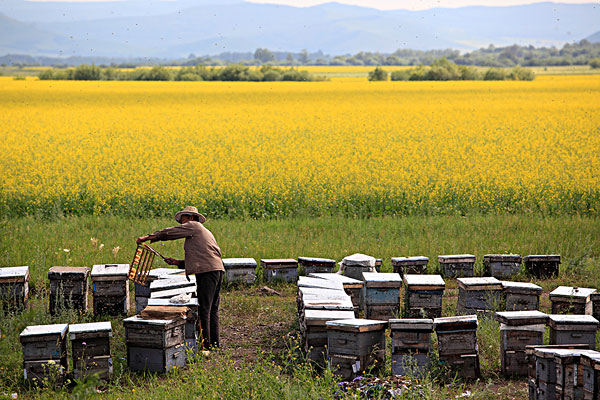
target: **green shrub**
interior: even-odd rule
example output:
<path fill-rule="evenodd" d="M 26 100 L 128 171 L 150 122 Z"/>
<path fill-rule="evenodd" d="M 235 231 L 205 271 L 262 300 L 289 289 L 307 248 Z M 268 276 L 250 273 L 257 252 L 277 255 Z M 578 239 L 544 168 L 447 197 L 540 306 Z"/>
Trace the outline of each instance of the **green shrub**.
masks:
<path fill-rule="evenodd" d="M 485 72 L 483 79 L 486 80 L 505 80 L 506 78 L 506 73 L 503 69 L 499 68 L 491 68 Z"/>
<path fill-rule="evenodd" d="M 26 77 L 24 76 L 15 76 L 14 75 L 13 80 L 23 81 L 26 80 Z"/>
<path fill-rule="evenodd" d="M 54 80 L 54 71 L 51 69 L 47 69 L 42 71 L 38 74 L 38 78 L 41 80 Z"/>
<path fill-rule="evenodd" d="M 411 81 L 421 81 L 425 80 L 426 75 L 426 71 L 424 67 L 420 66 L 415 69 L 411 70 L 410 76 L 409 79 Z"/>
<path fill-rule="evenodd" d="M 101 68 L 93 64 L 91 65 L 82 64 L 76 67 L 73 71 L 73 75 L 72 79 L 77 80 L 101 80 Z"/>
<path fill-rule="evenodd" d="M 410 74 L 410 70 L 399 70 L 397 71 L 392 71 L 390 75 L 390 79 L 393 81 L 405 81 L 409 80 Z"/>
<path fill-rule="evenodd" d="M 151 81 L 167 81 L 174 80 L 171 71 L 166 68 L 158 66 L 156 66 L 151 69 L 144 72 L 142 76 L 142 80 Z"/>
<path fill-rule="evenodd" d="M 592 58 L 594 59 L 590 59 L 588 63 L 592 69 L 600 69 L 600 58 Z"/>
<path fill-rule="evenodd" d="M 514 80 L 527 81 L 531 81 L 535 79 L 535 75 L 533 71 L 530 69 L 524 68 L 520 66 L 515 66 L 511 71 L 508 76 L 508 79 Z"/>
<path fill-rule="evenodd" d="M 472 67 L 464 66 L 459 66 L 460 75 L 460 79 L 463 80 L 480 80 L 482 75 L 478 72 L 476 68 Z"/>
<path fill-rule="evenodd" d="M 368 75 L 368 80 L 371 81 L 386 81 L 388 77 L 388 73 L 384 69 L 380 67 L 376 67 L 374 70 L 369 72 Z"/>
<path fill-rule="evenodd" d="M 309 71 L 301 71 L 294 69 L 290 69 L 283 72 L 282 79 L 284 81 L 311 81 L 313 80 L 308 72 Z"/>

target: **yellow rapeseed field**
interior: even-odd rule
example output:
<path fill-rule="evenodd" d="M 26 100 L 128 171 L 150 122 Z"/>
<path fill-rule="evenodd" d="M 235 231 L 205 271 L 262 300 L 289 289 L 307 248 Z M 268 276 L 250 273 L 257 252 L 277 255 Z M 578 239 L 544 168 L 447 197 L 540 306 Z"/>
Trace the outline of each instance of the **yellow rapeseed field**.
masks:
<path fill-rule="evenodd" d="M 296 214 L 336 214 L 365 215 L 427 213 L 516 212 L 581 213 L 597 215 L 600 209 L 600 75 L 583 76 L 542 76 L 531 82 L 369 82 L 363 78 L 336 79 L 325 82 L 104 82 L 17 80 L 0 77 L 0 215 L 41 213 L 167 213 L 191 203 L 213 216 L 278 216 Z"/>

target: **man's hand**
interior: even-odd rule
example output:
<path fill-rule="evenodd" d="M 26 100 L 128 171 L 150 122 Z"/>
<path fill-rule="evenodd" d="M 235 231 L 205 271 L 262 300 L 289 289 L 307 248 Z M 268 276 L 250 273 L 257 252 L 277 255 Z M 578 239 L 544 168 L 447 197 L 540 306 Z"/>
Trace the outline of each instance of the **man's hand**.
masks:
<path fill-rule="evenodd" d="M 149 236 L 147 235 L 139 237 L 138 237 L 136 241 L 138 245 L 139 244 L 140 244 L 148 240 L 149 240 Z"/>
<path fill-rule="evenodd" d="M 177 259 L 169 257 L 166 257 L 164 260 L 167 264 L 172 265 L 180 266 L 179 265 L 180 261 Z"/>

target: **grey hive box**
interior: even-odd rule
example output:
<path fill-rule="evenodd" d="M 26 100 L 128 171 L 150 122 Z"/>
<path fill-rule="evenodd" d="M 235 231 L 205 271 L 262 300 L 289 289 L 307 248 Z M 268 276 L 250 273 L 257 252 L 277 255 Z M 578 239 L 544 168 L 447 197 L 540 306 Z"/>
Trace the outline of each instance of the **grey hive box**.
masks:
<path fill-rule="evenodd" d="M 559 286 L 548 295 L 552 303 L 552 314 L 585 314 L 586 303 L 588 296 L 596 292 L 596 289 L 592 288 L 584 288 L 563 286 Z"/>
<path fill-rule="evenodd" d="M 360 280 L 354 279 L 344 275 L 331 273 L 310 273 L 308 277 L 313 277 L 317 278 L 330 280 L 335 281 L 342 283 L 344 290 L 351 298 L 352 302 L 354 306 L 355 317 L 358 317 L 361 307 L 361 299 L 364 282 Z"/>
<path fill-rule="evenodd" d="M 502 281 L 502 285 L 504 293 L 504 302 L 506 311 L 516 311 L 539 310 L 539 300 L 542 293 L 542 288 L 539 286 L 532 283 L 522 282 Z"/>
<path fill-rule="evenodd" d="M 528 376 L 528 366 L 526 352 L 527 345 L 543 345 L 543 336 L 548 318 L 548 315 L 535 310 L 533 311 L 512 311 L 498 312 L 494 315 L 500 323 L 500 339 L 501 371 L 505 377 L 518 376 Z"/>
<path fill-rule="evenodd" d="M 389 323 L 390 325 L 392 344 L 392 375 L 407 376 L 424 375 L 429 367 L 429 357 L 431 334 L 433 331 L 433 319 L 390 319 Z"/>
<path fill-rule="evenodd" d="M 263 276 L 266 282 L 270 282 L 276 280 L 280 280 L 286 282 L 296 282 L 298 278 L 297 268 L 298 270 L 298 262 L 294 259 L 261 259 L 260 262 L 263 269 Z"/>
<path fill-rule="evenodd" d="M 226 258 L 222 260 L 225 270 L 225 282 L 229 284 L 243 284 L 252 285 L 256 280 L 256 275 L 257 263 L 254 258 Z"/>
<path fill-rule="evenodd" d="M 373 257 L 366 255 L 357 253 L 346 257 L 341 261 L 341 265 L 344 271 L 344 275 L 357 280 L 363 280 L 363 272 L 376 272 L 377 259 Z"/>
<path fill-rule="evenodd" d="M 457 255 L 441 255 L 437 257 L 441 267 L 443 276 L 448 278 L 467 277 L 474 277 L 474 266 L 476 259 L 476 255 L 466 254 L 461 254 Z"/>
<path fill-rule="evenodd" d="M 484 268 L 488 275 L 500 279 L 507 279 L 519 273 L 521 265 L 522 259 L 521 255 L 511 254 L 485 254 L 483 260 Z"/>
<path fill-rule="evenodd" d="M 185 323 L 185 343 L 186 349 L 189 349 L 195 353 L 197 350 L 197 346 L 200 333 L 199 320 L 198 307 L 199 307 L 197 298 L 191 298 L 189 302 L 181 303 L 172 303 L 167 299 L 149 299 L 148 306 L 162 306 L 187 307 L 190 311 Z"/>
<path fill-rule="evenodd" d="M 430 258 L 423 256 L 412 256 L 410 257 L 395 257 L 391 258 L 391 263 L 393 267 L 393 272 L 401 275 L 408 274 L 425 274 L 427 270 L 427 266 Z"/>
<path fill-rule="evenodd" d="M 336 373 L 347 379 L 363 374 L 362 371 L 372 370 L 378 371 L 385 366 L 385 331 L 388 325 L 387 321 L 360 319 L 330 321 L 326 322 L 328 342 L 328 355 L 330 364 Z"/>
<path fill-rule="evenodd" d="M 298 262 L 300 270 L 300 275 L 308 275 L 312 273 L 332 273 L 336 266 L 336 260 L 324 258 L 306 257 L 298 257 Z"/>
<path fill-rule="evenodd" d="M 556 397 L 563 399 L 583 399 L 584 390 L 583 383 L 583 365 L 580 364 L 581 355 L 591 350 L 579 350 L 557 349 L 554 355 L 554 359 L 556 371 L 556 389 L 555 391 Z"/>
<path fill-rule="evenodd" d="M 72 324 L 69 327 L 69 337 L 72 347 L 72 357 L 74 369 L 74 378 L 79 379 L 85 375 L 98 374 L 99 378 L 107 381 L 112 378 L 113 370 L 113 366 L 110 348 L 110 337 L 112 337 L 112 327 L 110 322 L 94 322 L 96 323 Z"/>
<path fill-rule="evenodd" d="M 594 292 L 589 295 L 586 300 L 585 311 L 585 315 L 590 315 L 597 319 L 600 319 L 600 293 Z"/>
<path fill-rule="evenodd" d="M 457 278 L 459 291 L 458 295 L 457 312 L 459 314 L 485 313 L 490 311 L 502 309 L 502 299 L 503 289 L 501 281 L 493 277 L 471 277 L 469 278 Z"/>
<path fill-rule="evenodd" d="M 129 276 L 129 264 L 102 264 L 93 266 L 91 273 L 94 313 L 96 315 L 108 315 L 115 316 L 128 314 L 130 299 L 128 274 Z"/>
<path fill-rule="evenodd" d="M 48 379 L 55 380 L 58 384 L 62 384 L 65 375 L 68 369 L 67 350 L 67 340 L 66 335 L 69 324 L 54 324 L 52 325 L 39 325 L 26 327 L 20 334 L 19 338 L 22 345 L 24 372 L 25 379 L 30 381 Z"/>
<path fill-rule="evenodd" d="M 594 350 L 596 341 L 596 333 L 599 323 L 594 317 L 587 315 L 560 315 L 549 314 L 550 337 L 550 344 L 560 345 L 567 344 L 587 344 L 590 349 Z"/>
<path fill-rule="evenodd" d="M 54 266 L 49 269 L 48 276 L 50 283 L 50 298 L 49 309 L 51 315 L 55 315 L 61 310 L 75 310 L 84 313 L 88 311 L 88 297 L 89 289 L 88 278 L 90 274 L 90 268 L 86 267 L 72 267 Z"/>
<path fill-rule="evenodd" d="M 477 343 L 477 327 L 478 323 L 476 314 L 467 316 L 461 316 L 438 318 L 434 318 L 434 327 L 438 340 L 438 349 L 440 362 L 446 364 L 462 378 L 475 379 L 480 377 L 480 372 L 478 348 Z"/>
<path fill-rule="evenodd" d="M 442 299 L 445 287 L 445 283 L 443 279 L 440 275 L 419 275 L 407 274 L 403 276 L 403 281 L 405 288 L 405 301 L 404 312 L 406 317 L 413 318 L 436 318 L 441 316 L 442 308 Z"/>
<path fill-rule="evenodd" d="M 29 282 L 30 278 L 28 266 L 18 266 L 16 267 L 6 267 L 0 268 L 0 308 L 3 308 L 7 311 L 18 311 L 22 310 L 27 306 L 29 294 Z"/>
<path fill-rule="evenodd" d="M 327 358 L 327 337 L 326 322 L 329 321 L 350 319 L 354 318 L 354 311 L 318 310 L 306 309 L 303 317 L 299 321 L 300 331 L 302 342 L 308 359 L 322 366 L 325 365 Z"/>
<path fill-rule="evenodd" d="M 550 255 L 529 255 L 523 258 L 523 262 L 525 266 L 526 271 L 532 276 L 539 279 L 544 279 L 558 276 L 559 270 L 559 265 L 561 262 L 561 256 L 556 254 Z"/>
<path fill-rule="evenodd" d="M 399 317 L 400 305 L 400 291 L 402 280 L 399 274 L 395 273 L 381 273 L 363 272 L 363 279 L 364 283 L 362 299 L 366 319 L 387 320 Z"/>
<path fill-rule="evenodd" d="M 596 400 L 600 395 L 600 352 L 592 351 L 588 351 L 586 352 L 582 352 L 580 359 L 580 363 L 583 368 L 583 400 Z"/>

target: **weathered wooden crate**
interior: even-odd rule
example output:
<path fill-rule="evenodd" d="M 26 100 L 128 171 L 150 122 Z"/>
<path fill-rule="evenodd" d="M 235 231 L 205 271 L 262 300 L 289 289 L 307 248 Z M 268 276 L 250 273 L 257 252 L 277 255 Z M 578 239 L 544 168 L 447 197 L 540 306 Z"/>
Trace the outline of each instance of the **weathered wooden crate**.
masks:
<path fill-rule="evenodd" d="M 552 303 L 552 314 L 585 314 L 586 298 L 597 290 L 593 288 L 584 288 L 563 286 L 559 286 L 548 295 Z"/>
<path fill-rule="evenodd" d="M 585 313 L 586 315 L 590 315 L 599 320 L 600 316 L 600 293 L 596 292 L 594 292 L 589 295 L 586 300 Z"/>
<path fill-rule="evenodd" d="M 95 315 L 109 315 L 113 316 L 122 315 L 127 315 L 129 310 L 129 283 L 128 279 L 129 271 L 129 264 L 103 264 L 93 266 L 91 274 L 94 312 Z"/>
<path fill-rule="evenodd" d="M 185 319 L 169 320 L 153 320 L 143 319 L 137 316 L 133 316 L 123 320 L 125 331 L 125 339 L 127 346 L 162 349 L 164 349 L 183 344 L 185 337 Z"/>
<path fill-rule="evenodd" d="M 493 277 L 472 277 L 470 278 L 457 278 L 459 292 L 458 296 L 457 313 L 462 314 L 484 313 L 502 309 L 502 300 L 503 290 L 501 282 L 497 279 Z"/>
<path fill-rule="evenodd" d="M 425 374 L 429 366 L 429 355 L 431 336 L 433 329 L 433 319 L 393 319 L 388 322 L 390 322 L 392 345 L 392 374 L 405 376 L 409 375 L 413 376 Z"/>
<path fill-rule="evenodd" d="M 438 340 L 438 351 L 441 359 L 442 356 L 455 356 L 463 354 L 478 354 L 477 339 L 477 330 L 478 322 L 476 314 L 475 315 L 461 316 L 434 318 L 434 328 L 436 332 Z"/>
<path fill-rule="evenodd" d="M 263 271 L 263 278 L 268 282 L 279 280 L 287 282 L 296 282 L 298 278 L 298 262 L 294 259 L 261 259 L 260 261 Z"/>
<path fill-rule="evenodd" d="M 189 348 L 196 352 L 195 344 L 199 337 L 200 330 L 199 325 L 198 302 L 198 298 L 192 298 L 189 302 L 183 303 L 172 303 L 167 299 L 149 299 L 148 304 L 150 306 L 161 306 L 182 307 L 187 307 L 189 310 L 188 316 L 185 322 L 185 341 Z"/>
<path fill-rule="evenodd" d="M 72 347 L 72 357 L 74 364 L 80 360 L 84 360 L 87 358 L 101 356 L 110 356 L 110 339 L 112 336 L 112 327 L 110 322 L 93 322 L 95 323 L 72 324 L 69 327 L 69 337 Z"/>
<path fill-rule="evenodd" d="M 507 279 L 519 273 L 521 265 L 522 259 L 520 255 L 510 254 L 486 254 L 483 258 L 484 269 L 488 275 L 500 279 Z"/>
<path fill-rule="evenodd" d="M 405 316 L 411 318 L 436 318 L 441 316 L 442 308 L 442 299 L 445 287 L 445 283 L 443 279 L 440 275 L 422 275 L 404 274 L 403 279 L 405 290 L 405 304 L 404 308 Z"/>
<path fill-rule="evenodd" d="M 537 385 L 537 395 L 536 400 L 562 400 L 562 397 L 556 397 L 556 383 L 539 382 L 538 380 Z"/>
<path fill-rule="evenodd" d="M 343 291 L 318 288 L 314 288 L 298 287 L 298 296 L 297 298 L 299 314 L 302 314 L 303 310 L 307 309 L 324 310 L 331 309 L 329 310 L 353 311 L 354 309 L 351 298 Z"/>
<path fill-rule="evenodd" d="M 19 338 L 22 345 L 23 361 L 54 360 L 62 365 L 66 367 L 67 357 L 67 342 L 66 335 L 69 324 L 53 324 L 51 325 L 42 325 L 28 326 L 21 332 Z"/>
<path fill-rule="evenodd" d="M 99 379 L 106 381 L 111 381 L 113 374 L 113 361 L 112 356 L 106 355 L 104 356 L 96 356 L 74 361 L 74 368 L 73 375 L 75 379 L 80 379 L 85 376 L 97 375 Z"/>
<path fill-rule="evenodd" d="M 538 389 L 541 382 L 552 384 L 556 384 L 556 366 L 554 358 L 555 352 L 558 348 L 549 348 L 539 347 L 535 348 L 534 352 L 536 359 L 536 366 L 535 370 L 536 376 L 536 380 L 538 384 Z"/>
<path fill-rule="evenodd" d="M 171 370 L 175 367 L 182 368 L 185 366 L 186 358 L 186 346 L 182 343 L 166 348 L 153 348 L 133 346 L 127 346 L 127 352 L 128 368 L 134 371 L 147 371 L 161 373 L 165 373 Z"/>
<path fill-rule="evenodd" d="M 197 297 L 196 294 L 196 285 L 178 288 L 162 290 L 158 291 L 152 292 L 150 298 L 153 299 L 169 299 L 176 296 L 181 295 L 189 295 L 193 297 Z"/>
<path fill-rule="evenodd" d="M 367 272 L 363 274 L 364 283 L 362 298 L 366 319 L 376 319 L 387 320 L 399 317 L 400 299 L 400 289 L 402 282 L 400 275 L 396 273 L 371 273 Z"/>
<path fill-rule="evenodd" d="M 506 311 L 524 311 L 539 310 L 539 299 L 543 289 L 539 286 L 532 283 L 522 282 L 502 281 L 502 285 L 504 293 L 504 305 Z"/>
<path fill-rule="evenodd" d="M 91 270 L 87 267 L 68 267 L 56 266 L 51 268 L 48 273 L 48 277 L 50 281 L 50 301 L 49 306 L 50 314 L 54 315 L 63 310 L 75 310 L 81 312 L 87 312 L 88 308 L 88 289 L 89 287 L 88 280 Z"/>
<path fill-rule="evenodd" d="M 222 260 L 225 270 L 225 278 L 224 280 L 226 284 L 243 284 L 252 285 L 256 280 L 257 261 L 253 258 L 226 258 Z"/>
<path fill-rule="evenodd" d="M 314 277 L 306 276 L 301 276 L 298 278 L 297 287 L 316 288 L 327 289 L 344 291 L 344 287 L 341 281 L 324 279 Z"/>
<path fill-rule="evenodd" d="M 128 291 L 126 295 L 116 296 L 94 296 L 93 299 L 94 315 L 98 316 L 103 315 L 117 316 L 120 315 L 127 315 L 129 311 L 129 307 L 130 299 Z"/>
<path fill-rule="evenodd" d="M 580 359 L 580 363 L 583 367 L 583 381 L 584 399 L 596 400 L 600 395 L 600 353 L 595 351 L 588 351 L 586 352 L 582 352 Z"/>
<path fill-rule="evenodd" d="M 572 344 L 568 345 L 526 345 L 525 351 L 526 357 L 526 361 L 528 365 L 528 375 L 530 379 L 537 381 L 537 373 L 536 368 L 537 360 L 536 351 L 541 349 L 545 349 L 546 351 L 550 351 L 554 349 L 568 349 L 589 350 L 589 346 L 585 344 Z"/>
<path fill-rule="evenodd" d="M 308 359 L 320 365 L 324 365 L 326 361 L 327 351 L 327 334 L 326 323 L 327 321 L 351 319 L 354 318 L 354 311 L 324 310 L 305 310 L 303 318 L 299 320 L 300 330 L 304 346 Z"/>
<path fill-rule="evenodd" d="M 28 266 L 20 266 L 16 267 L 8 267 L 0 268 L 0 307 L 8 311 L 14 311 L 23 310 L 27 305 L 29 293 L 29 280 L 30 278 Z"/>
<path fill-rule="evenodd" d="M 559 270 L 559 264 L 561 263 L 561 259 L 560 255 L 529 255 L 523 258 L 523 262 L 528 273 L 535 278 L 544 279 L 558 276 Z"/>
<path fill-rule="evenodd" d="M 332 273 L 336 266 L 336 260 L 323 258 L 303 257 L 298 257 L 298 262 L 301 275 L 308 275 L 312 273 Z"/>
<path fill-rule="evenodd" d="M 378 350 L 366 355 L 358 356 L 328 353 L 328 361 L 335 374 L 340 376 L 345 380 L 350 380 L 360 375 L 364 375 L 366 373 L 371 373 L 376 374 L 384 368 L 385 364 L 385 350 Z"/>
<path fill-rule="evenodd" d="M 172 268 L 156 268 L 151 270 L 148 274 L 145 286 L 137 282 L 134 282 L 134 288 L 136 299 L 139 295 L 139 297 L 143 297 L 150 298 L 150 283 L 158 279 L 163 279 L 168 278 L 168 276 L 174 275 L 176 276 L 182 273 L 184 271 L 182 269 Z"/>
<path fill-rule="evenodd" d="M 557 315 L 553 314 L 549 315 L 550 337 L 550 344 L 555 344 L 559 345 L 566 344 L 588 344 L 590 349 L 594 350 L 596 341 L 596 333 L 599 323 L 594 317 L 587 315 Z"/>
<path fill-rule="evenodd" d="M 342 268 L 344 272 L 344 275 L 357 280 L 363 280 L 363 272 L 376 272 L 376 267 L 377 259 L 373 257 L 358 253 L 344 258 L 341 263 Z"/>
<path fill-rule="evenodd" d="M 54 384 L 57 386 L 62 386 L 64 382 L 67 373 L 68 367 L 66 363 L 59 362 L 53 359 L 48 360 L 38 360 L 24 361 L 23 365 L 24 369 L 24 380 L 32 382 L 49 382 Z"/>
<path fill-rule="evenodd" d="M 440 363 L 448 366 L 452 372 L 454 372 L 459 377 L 465 379 L 476 379 L 480 378 L 480 365 L 478 352 L 473 354 L 438 355 Z"/>
<path fill-rule="evenodd" d="M 465 277 L 474 277 L 474 265 L 476 261 L 476 256 L 468 254 L 461 254 L 459 255 L 442 255 L 438 256 L 438 261 L 440 264 L 443 276 L 448 278 Z"/>
<path fill-rule="evenodd" d="M 415 352 L 401 353 L 400 352 L 392 354 L 391 359 L 392 375 L 417 377 L 426 375 L 430 365 L 429 360 L 431 356 L 427 353 L 419 353 Z"/>
<path fill-rule="evenodd" d="M 351 298 L 352 302 L 354 306 L 355 316 L 358 317 L 361 306 L 361 302 L 362 290 L 364 285 L 363 281 L 354 279 L 344 275 L 331 273 L 310 273 L 308 277 L 312 277 L 336 281 L 342 283 L 344 290 Z"/>
<path fill-rule="evenodd" d="M 583 396 L 583 365 L 579 366 L 580 352 L 575 350 L 564 350 L 560 351 L 556 351 L 555 356 L 556 378 L 557 394 L 561 398 L 567 398 L 571 399 L 575 398 L 575 393 L 581 394 L 577 398 L 581 399 Z"/>
<path fill-rule="evenodd" d="M 429 257 L 419 256 L 414 256 L 410 257 L 395 257 L 391 258 L 391 263 L 393 267 L 393 273 L 399 273 L 401 276 L 405 274 L 425 274 L 427 271 L 427 266 L 429 261 Z"/>

